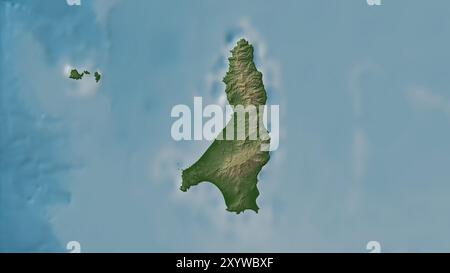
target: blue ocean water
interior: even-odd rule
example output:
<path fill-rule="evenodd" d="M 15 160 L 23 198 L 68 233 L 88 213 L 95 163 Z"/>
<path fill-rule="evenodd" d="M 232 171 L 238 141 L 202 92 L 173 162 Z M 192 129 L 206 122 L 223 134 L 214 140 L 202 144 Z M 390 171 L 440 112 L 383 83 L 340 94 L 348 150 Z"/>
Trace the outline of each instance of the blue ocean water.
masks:
<path fill-rule="evenodd" d="M 80 6 L 68 6 L 65 0 L 0 0 L 0 252 L 65 252 L 67 241 L 80 241 L 82 251 L 349 251 L 366 252 L 366 242 L 375 240 L 381 243 L 383 251 L 446 251 L 450 250 L 449 183 L 450 92 L 449 87 L 450 2 L 446 1 L 383 1 L 383 6 L 368 6 L 365 0 L 340 1 L 312 0 L 255 1 L 166 1 L 82 0 Z M 219 190 L 205 182 L 185 193 L 179 191 L 181 169 L 193 163 L 207 147 L 208 141 L 176 142 L 170 137 L 170 109 L 177 104 L 192 105 L 194 96 L 202 96 L 207 103 L 217 102 L 225 89 L 221 80 L 226 70 L 228 52 L 241 36 L 255 46 L 255 62 L 262 72 L 270 103 L 281 105 L 280 148 L 271 154 L 271 160 L 259 176 L 259 213 L 248 212 L 238 215 L 228 213 Z M 102 82 L 73 82 L 65 73 L 70 66 L 102 71 Z"/>

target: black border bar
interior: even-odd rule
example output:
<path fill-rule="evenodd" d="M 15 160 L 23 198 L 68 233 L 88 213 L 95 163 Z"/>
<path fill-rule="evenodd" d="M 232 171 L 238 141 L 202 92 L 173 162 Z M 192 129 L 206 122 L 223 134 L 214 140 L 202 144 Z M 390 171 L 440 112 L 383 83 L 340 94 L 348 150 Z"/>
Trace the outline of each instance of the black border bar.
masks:
<path fill-rule="evenodd" d="M 410 267 L 416 269 L 420 266 L 428 267 L 432 264 L 437 266 L 440 262 L 445 266 L 450 258 L 450 254 L 371 254 L 367 253 L 353 254 L 336 253 L 320 254 L 278 253 L 112 253 L 108 254 L 104 253 L 62 253 L 14 254 L 0 253 L 0 263 L 4 269 L 12 268 L 21 273 L 20 269 L 28 267 L 35 271 L 54 269 L 59 272 L 63 272 L 69 269 L 81 272 L 91 272 L 92 270 L 111 271 L 123 270 L 138 269 L 143 272 L 283 272 L 302 272 L 344 269 L 358 269 L 363 271 L 367 269 L 383 271 L 391 269 L 393 265 L 399 265 L 402 270 Z"/>

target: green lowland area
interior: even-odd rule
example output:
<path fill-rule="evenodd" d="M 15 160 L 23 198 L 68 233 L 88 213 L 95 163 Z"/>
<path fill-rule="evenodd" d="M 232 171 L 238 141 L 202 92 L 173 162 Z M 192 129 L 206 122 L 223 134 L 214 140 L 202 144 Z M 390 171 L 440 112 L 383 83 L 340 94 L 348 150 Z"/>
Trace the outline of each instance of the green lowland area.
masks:
<path fill-rule="evenodd" d="M 224 140 L 216 138 L 199 160 L 182 172 L 182 181 L 181 190 L 186 191 L 191 187 L 203 182 L 209 182 L 217 186 L 223 195 L 228 211 L 239 213 L 247 209 L 258 212 L 259 208 L 256 202 L 259 192 L 257 185 L 258 181 L 257 177 L 262 168 L 269 160 L 269 151 L 261 151 L 261 144 L 269 145 L 269 141 L 267 129 L 263 127 L 262 131 L 266 138 L 260 137 L 255 140 L 249 137 L 250 132 L 246 131 L 244 140 Z M 257 70 L 253 60 L 253 46 L 242 38 L 231 51 L 232 55 L 229 59 L 229 69 L 223 80 L 226 85 L 226 94 L 230 105 L 253 105 L 257 107 L 266 103 L 267 97 L 262 78 L 262 73 Z M 237 123 L 231 120 L 222 131 L 223 135 L 234 126 L 235 135 Z M 233 117 L 236 122 L 238 113 L 234 112 Z M 262 118 L 262 113 L 257 112 L 258 118 Z M 248 119 L 246 119 L 246 127 L 248 130 Z"/>

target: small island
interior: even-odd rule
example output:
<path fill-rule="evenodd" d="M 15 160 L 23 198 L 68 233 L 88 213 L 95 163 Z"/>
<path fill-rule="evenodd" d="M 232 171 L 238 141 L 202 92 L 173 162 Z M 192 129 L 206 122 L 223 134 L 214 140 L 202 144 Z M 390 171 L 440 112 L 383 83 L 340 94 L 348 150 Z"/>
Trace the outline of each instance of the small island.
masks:
<path fill-rule="evenodd" d="M 80 80 L 86 75 L 91 75 L 91 74 L 88 70 L 84 70 L 81 74 L 77 69 L 72 69 L 70 72 L 69 78 L 72 79 L 76 80 Z M 101 78 L 101 75 L 97 70 L 94 74 L 95 81 L 98 83 L 99 82 Z"/>
<path fill-rule="evenodd" d="M 99 72 L 95 72 L 94 75 L 96 82 L 99 82 L 101 78 L 101 74 Z"/>

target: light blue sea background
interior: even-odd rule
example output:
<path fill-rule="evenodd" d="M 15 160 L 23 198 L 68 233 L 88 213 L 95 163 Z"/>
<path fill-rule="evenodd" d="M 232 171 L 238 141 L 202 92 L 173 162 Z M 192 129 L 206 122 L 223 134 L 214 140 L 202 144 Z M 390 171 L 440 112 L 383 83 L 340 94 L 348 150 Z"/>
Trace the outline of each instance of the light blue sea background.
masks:
<path fill-rule="evenodd" d="M 379 241 L 383 252 L 412 251 L 450 251 L 450 2 L 446 0 L 383 0 L 381 6 L 368 6 L 365 0 L 334 1 L 330 0 L 257 1 L 253 0 L 212 1 L 82 0 L 80 6 L 68 6 L 65 0 L 0 0 L 0 252 L 66 252 L 67 241 L 79 241 L 82 252 L 117 251 L 160 252 L 209 251 L 254 252 L 366 252 L 367 241 Z M 179 191 L 181 170 L 194 162 L 208 146 L 208 141 L 174 141 L 170 135 L 172 107 L 177 104 L 193 105 L 193 96 L 202 96 L 205 104 L 218 102 L 225 89 L 221 81 L 226 70 L 229 51 L 241 36 L 254 45 L 256 65 L 263 73 L 270 104 L 280 104 L 280 145 L 259 177 L 259 214 L 249 211 L 238 215 L 227 212 L 220 192 L 211 183 L 203 183 L 185 193 Z M 65 74 L 70 67 L 102 71 L 103 77 L 99 84 L 88 78 L 75 82 Z"/>

